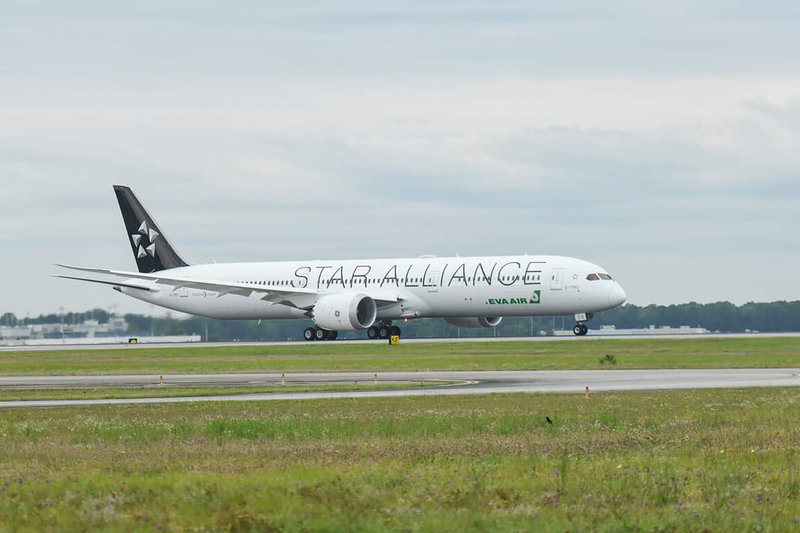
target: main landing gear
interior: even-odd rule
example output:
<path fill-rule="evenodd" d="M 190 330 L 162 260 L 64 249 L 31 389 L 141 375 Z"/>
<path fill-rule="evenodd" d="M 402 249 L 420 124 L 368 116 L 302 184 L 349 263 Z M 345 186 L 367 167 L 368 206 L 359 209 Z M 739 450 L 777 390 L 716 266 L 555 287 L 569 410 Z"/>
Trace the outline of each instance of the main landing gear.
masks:
<path fill-rule="evenodd" d="M 303 336 L 306 341 L 311 341 L 334 340 L 338 337 L 338 331 L 331 331 L 316 327 L 309 327 L 304 330 Z"/>
<path fill-rule="evenodd" d="M 588 326 L 584 323 L 593 317 L 593 313 L 581 313 L 575 315 L 575 319 L 576 323 L 573 328 L 573 333 L 577 336 L 585 336 L 588 331 Z"/>
<path fill-rule="evenodd" d="M 387 339 L 391 336 L 401 336 L 401 330 L 398 326 L 394 326 L 389 323 L 382 323 L 384 322 L 374 325 L 367 330 L 367 337 L 372 340 L 377 339 Z"/>
<path fill-rule="evenodd" d="M 401 330 L 398 326 L 394 326 L 389 323 L 382 322 L 367 329 L 367 337 L 372 340 L 379 339 L 388 339 L 392 336 L 401 336 Z M 304 329 L 303 336 L 306 341 L 314 341 L 335 340 L 338 335 L 337 331 L 326 330 L 315 326 Z"/>

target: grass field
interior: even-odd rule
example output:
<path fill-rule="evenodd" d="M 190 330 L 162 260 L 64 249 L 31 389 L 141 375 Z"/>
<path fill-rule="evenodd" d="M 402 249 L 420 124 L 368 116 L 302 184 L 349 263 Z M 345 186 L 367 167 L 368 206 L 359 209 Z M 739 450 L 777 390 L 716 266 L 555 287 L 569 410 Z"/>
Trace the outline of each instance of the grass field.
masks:
<path fill-rule="evenodd" d="M 0 410 L 0 531 L 718 531 L 800 531 L 800 391 L 796 388 L 753 390 L 710 390 L 591 394 L 509 394 L 484 396 L 345 399 L 311 401 L 231 402 Z M 110 373 L 250 372 L 535 369 L 800 367 L 800 339 L 692 339 L 678 339 L 377 345 L 320 344 L 288 346 L 242 346 L 0 353 L 0 375 Z M 88 390 L 87 395 L 199 393 L 191 387 L 172 388 Z M 84 396 L 80 390 L 34 391 L 0 391 L 1 399 L 47 395 Z M 204 389 L 202 393 L 246 393 L 245 387 Z"/>
<path fill-rule="evenodd" d="M 1 411 L 0 436 L 0 531 L 207 531 L 781 531 L 800 531 L 800 392 L 796 389 L 752 389 L 742 390 L 683 391 L 581 395 L 544 394 L 455 397 L 91 407 Z"/>
<path fill-rule="evenodd" d="M 710 338 L 706 339 L 599 340 L 516 342 L 477 342 L 386 345 L 370 343 L 358 344 L 317 343 L 288 346 L 247 346 L 164 348 L 129 347 L 125 349 L 25 352 L 0 352 L 0 375 L 111 373 L 151 373 L 156 374 L 218 372 L 380 371 L 449 370 L 515 370 L 631 368 L 704 368 L 800 367 L 800 338 L 782 338 L 744 339 Z M 600 363 L 611 355 L 617 364 Z"/>

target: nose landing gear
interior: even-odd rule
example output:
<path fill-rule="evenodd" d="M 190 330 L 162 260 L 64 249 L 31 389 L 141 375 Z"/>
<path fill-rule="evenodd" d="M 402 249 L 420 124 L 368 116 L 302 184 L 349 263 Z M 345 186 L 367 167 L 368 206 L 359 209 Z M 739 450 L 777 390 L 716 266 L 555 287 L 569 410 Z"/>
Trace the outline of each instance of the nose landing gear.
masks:
<path fill-rule="evenodd" d="M 588 331 L 588 326 L 584 323 L 592 318 L 593 318 L 593 313 L 580 313 L 575 315 L 575 319 L 576 323 L 573 328 L 573 333 L 577 336 L 585 336 Z"/>
<path fill-rule="evenodd" d="M 588 330 L 588 328 L 585 324 L 581 323 L 578 323 L 574 325 L 573 329 L 573 333 L 577 336 L 583 336 L 587 334 Z"/>

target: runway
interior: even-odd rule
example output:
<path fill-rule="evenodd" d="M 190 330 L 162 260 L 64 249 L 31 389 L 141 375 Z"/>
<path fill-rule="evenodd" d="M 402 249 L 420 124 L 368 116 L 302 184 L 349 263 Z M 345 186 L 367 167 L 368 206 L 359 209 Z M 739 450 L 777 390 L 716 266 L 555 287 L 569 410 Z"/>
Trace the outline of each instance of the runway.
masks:
<path fill-rule="evenodd" d="M 210 396 L 117 399 L 0 401 L 0 408 L 79 406 L 94 405 L 178 403 L 205 401 L 241 401 L 296 400 L 483 394 L 523 392 L 547 392 L 582 393 L 587 386 L 593 392 L 712 388 L 777 387 L 800 386 L 800 368 L 774 369 L 624 370 L 524 371 L 395 372 L 377 373 L 378 384 L 408 383 L 408 388 L 320 392 L 238 394 Z M 212 374 L 73 376 L 36 376 L 0 377 L 0 389 L 21 389 L 108 387 L 160 387 L 161 377 L 166 386 L 227 386 L 258 385 L 273 386 L 281 384 L 282 374 L 271 373 L 249 373 L 245 374 Z M 360 372 L 335 373 L 299 373 L 282 375 L 289 384 L 372 384 L 377 374 Z M 421 383 L 433 381 L 459 382 L 454 385 L 436 385 L 421 387 Z"/>
<path fill-rule="evenodd" d="M 180 343 L 168 343 L 140 342 L 136 344 L 127 344 L 122 337 L 105 344 L 70 344 L 67 338 L 64 343 L 30 345 L 24 344 L 0 345 L 0 351 L 37 351 L 137 349 L 160 348 L 198 348 L 244 346 L 316 346 L 321 348 L 343 344 L 356 345 L 371 344 L 375 345 L 386 344 L 387 340 L 373 340 L 363 339 L 310 342 L 301 340 L 281 341 L 212 342 Z M 549 341 L 572 342 L 589 342 L 599 340 L 630 340 L 665 339 L 686 340 L 722 338 L 729 339 L 746 339 L 792 337 L 800 337 L 800 332 L 766 333 L 659 334 L 631 335 L 602 334 L 590 331 L 586 336 L 580 337 L 569 335 L 526 337 L 470 337 L 448 338 L 401 338 L 401 344 L 476 342 L 545 342 Z"/>

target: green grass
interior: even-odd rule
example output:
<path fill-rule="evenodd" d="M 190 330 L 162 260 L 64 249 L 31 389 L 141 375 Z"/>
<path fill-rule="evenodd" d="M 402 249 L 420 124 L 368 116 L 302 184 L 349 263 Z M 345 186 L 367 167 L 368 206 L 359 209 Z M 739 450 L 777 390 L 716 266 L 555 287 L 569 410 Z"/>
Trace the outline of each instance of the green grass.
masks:
<path fill-rule="evenodd" d="M 129 531 L 391 531 L 794 531 L 800 529 L 800 390 L 770 389 L 647 392 L 582 395 L 534 394 L 387 399 L 185 404 L 9 410 L 0 412 L 0 531 L 55 531 L 78 530 Z"/>
<path fill-rule="evenodd" d="M 495 370 L 577 369 L 698 368 L 800 367 L 800 337 L 757 339 L 696 339 L 608 340 L 427 343 L 392 346 L 371 343 L 357 344 L 316 343 L 287 346 L 247 346 L 164 348 L 130 346 L 123 349 L 26 352 L 0 352 L 0 375 L 112 373 L 269 372 L 333 371 Z M 601 362 L 614 360 L 612 365 Z"/>

